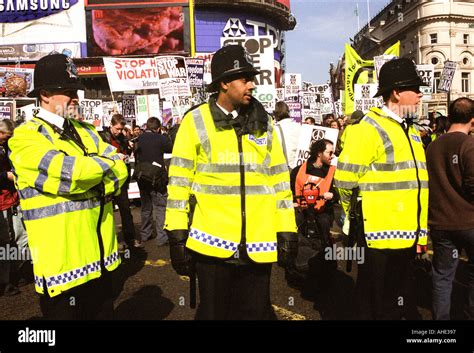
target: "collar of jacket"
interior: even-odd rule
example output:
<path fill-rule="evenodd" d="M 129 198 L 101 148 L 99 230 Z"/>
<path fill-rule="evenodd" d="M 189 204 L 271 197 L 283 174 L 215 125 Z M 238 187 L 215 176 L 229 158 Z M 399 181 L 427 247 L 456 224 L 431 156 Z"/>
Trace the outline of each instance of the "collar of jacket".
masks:
<path fill-rule="evenodd" d="M 45 109 L 40 107 L 34 110 L 34 117 L 38 118 L 44 121 L 50 125 L 56 132 L 60 133 L 63 131 L 66 120 L 66 119 Z"/>
<path fill-rule="evenodd" d="M 268 115 L 263 106 L 259 101 L 252 97 L 250 104 L 239 111 L 239 116 L 233 120 L 223 112 L 216 104 L 217 95 L 214 95 L 209 98 L 209 106 L 215 125 L 217 129 L 229 129 L 234 127 L 234 125 L 238 124 L 242 125 L 243 134 L 251 134 L 258 135 L 267 131 L 268 127 Z"/>

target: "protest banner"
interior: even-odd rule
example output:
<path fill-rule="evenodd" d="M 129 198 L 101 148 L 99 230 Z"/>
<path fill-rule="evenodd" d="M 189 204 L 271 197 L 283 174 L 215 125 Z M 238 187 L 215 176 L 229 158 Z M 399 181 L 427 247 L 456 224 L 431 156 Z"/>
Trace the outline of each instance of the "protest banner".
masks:
<path fill-rule="evenodd" d="M 301 165 L 308 159 L 310 146 L 316 141 L 322 139 L 327 139 L 333 142 L 334 146 L 336 146 L 339 133 L 339 130 L 315 125 L 302 124 L 301 131 L 299 137 L 299 142 L 297 147 L 295 159 L 296 165 Z M 334 158 L 334 164 L 336 159 Z"/>
<path fill-rule="evenodd" d="M 190 58 L 185 58 L 187 70 L 189 83 L 189 87 L 201 88 L 204 84 L 204 59 Z"/>
<path fill-rule="evenodd" d="M 255 84 L 256 86 L 253 92 L 253 96 L 262 103 L 272 103 L 275 98 L 275 77 L 274 56 L 273 37 L 269 35 L 261 35 L 263 36 L 230 37 L 221 37 L 221 47 L 232 44 L 242 45 L 246 50 L 252 62 L 251 63 L 256 69 L 260 71 L 260 74 L 255 77 Z M 263 104 L 269 108 L 272 104 Z"/>
<path fill-rule="evenodd" d="M 135 120 L 136 116 L 136 95 L 134 94 L 124 94 L 122 97 L 122 114 L 124 118 L 128 121 L 132 121 Z"/>
<path fill-rule="evenodd" d="M 149 117 L 157 117 L 161 122 L 160 103 L 159 95 L 155 94 L 149 95 L 136 95 L 136 125 L 143 126 L 147 121 Z"/>
<path fill-rule="evenodd" d="M 185 58 L 181 56 L 161 56 L 155 58 L 159 81 L 160 97 L 170 101 L 175 97 L 180 97 L 191 96 L 191 94 L 185 60 Z"/>
<path fill-rule="evenodd" d="M 423 94 L 422 101 L 426 101 L 431 100 L 431 96 L 433 92 L 434 82 L 434 65 L 430 64 L 426 64 L 428 65 L 416 65 L 416 70 L 421 79 L 423 80 L 424 84 L 423 86 L 420 86 L 420 90 Z"/>
<path fill-rule="evenodd" d="M 346 63 L 345 70 L 345 79 L 344 86 L 345 84 L 344 96 L 345 114 L 350 115 L 354 110 L 354 84 L 376 83 L 376 77 L 374 65 L 374 60 L 363 60 L 358 54 L 349 44 L 345 44 L 345 59 Z M 399 56 L 400 46 L 400 41 L 399 41 L 387 49 L 384 54 L 389 55 Z"/>
<path fill-rule="evenodd" d="M 89 123 L 95 125 L 93 126 L 97 127 L 101 126 L 103 113 L 102 100 L 98 99 L 81 99 L 80 101 L 81 111 L 81 115 L 84 120 Z"/>
<path fill-rule="evenodd" d="M 375 93 L 376 95 L 378 84 L 355 84 L 354 91 L 354 111 L 359 110 L 365 113 L 372 107 L 381 107 L 384 103 L 381 97 L 374 98 Z"/>
<path fill-rule="evenodd" d="M 438 91 L 445 92 L 449 92 L 456 69 L 457 65 L 457 63 L 453 61 L 446 61 L 443 70 L 438 87 Z"/>
<path fill-rule="evenodd" d="M 15 118 L 16 111 L 15 106 L 15 101 L 13 100 L 1 100 L 0 103 L 0 120 L 9 119 L 13 121 Z"/>
<path fill-rule="evenodd" d="M 291 98 L 289 97 L 294 97 L 298 98 L 299 94 L 299 93 L 302 89 L 302 81 L 301 74 L 296 73 L 285 73 L 284 78 L 285 100 L 289 100 Z"/>
<path fill-rule="evenodd" d="M 104 57 L 103 60 L 106 70 L 106 74 L 110 89 L 112 92 L 123 91 L 130 91 L 146 89 L 158 89 L 158 72 L 156 68 L 156 63 L 154 58 L 116 58 Z"/>

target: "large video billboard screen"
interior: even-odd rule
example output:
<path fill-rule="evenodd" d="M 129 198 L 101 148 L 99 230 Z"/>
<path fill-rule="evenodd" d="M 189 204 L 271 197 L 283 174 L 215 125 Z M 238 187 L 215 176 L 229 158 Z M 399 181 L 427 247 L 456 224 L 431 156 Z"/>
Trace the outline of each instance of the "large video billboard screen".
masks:
<path fill-rule="evenodd" d="M 152 54 L 190 53 L 190 43 L 189 6 L 182 6 L 183 1 L 157 1 L 142 3 L 138 5 L 125 4 L 115 0 L 114 4 L 106 0 L 90 0 L 87 9 L 87 56 L 106 56 Z"/>

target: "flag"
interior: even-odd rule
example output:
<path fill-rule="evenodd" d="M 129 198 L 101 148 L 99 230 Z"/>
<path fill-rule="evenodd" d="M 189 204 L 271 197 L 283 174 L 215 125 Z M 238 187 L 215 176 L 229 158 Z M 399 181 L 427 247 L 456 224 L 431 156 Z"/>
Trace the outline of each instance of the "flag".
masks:
<path fill-rule="evenodd" d="M 358 54 L 349 44 L 345 44 L 345 85 L 344 90 L 345 112 L 346 116 L 352 114 L 354 107 L 354 84 L 374 83 L 377 82 L 373 60 L 363 60 Z M 384 54 L 399 56 L 400 46 L 400 41 L 398 41 L 384 52 Z"/>

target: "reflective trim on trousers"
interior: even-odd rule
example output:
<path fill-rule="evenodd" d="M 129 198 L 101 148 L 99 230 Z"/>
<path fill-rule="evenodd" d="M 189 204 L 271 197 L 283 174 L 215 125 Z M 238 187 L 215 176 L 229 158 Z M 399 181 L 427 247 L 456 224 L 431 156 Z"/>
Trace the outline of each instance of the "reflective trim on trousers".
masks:
<path fill-rule="evenodd" d="M 66 156 L 65 156 L 63 160 L 63 164 L 62 166 L 60 179 L 60 183 L 58 191 L 59 194 L 68 194 L 70 191 L 72 179 L 72 174 L 73 174 L 76 157 Z"/>
<path fill-rule="evenodd" d="M 394 150 L 393 145 L 386 131 L 374 120 L 370 117 L 366 115 L 364 118 L 364 121 L 371 125 L 376 129 L 380 136 L 384 144 L 386 159 L 388 163 L 394 163 Z"/>
<path fill-rule="evenodd" d="M 252 243 L 247 243 L 246 246 L 248 253 L 270 252 L 274 252 L 277 251 L 277 242 L 256 242 Z"/>
<path fill-rule="evenodd" d="M 406 182 L 383 183 L 359 183 L 360 191 L 390 191 L 406 189 L 418 189 L 418 181 L 404 181 Z M 428 188 L 428 181 L 421 181 L 421 188 Z"/>
<path fill-rule="evenodd" d="M 190 170 L 193 170 L 194 168 L 194 161 L 185 158 L 177 157 L 172 156 L 170 163 L 170 167 L 173 166 L 175 166 L 183 168 Z"/>
<path fill-rule="evenodd" d="M 397 239 L 414 240 L 416 237 L 416 231 L 389 230 L 391 231 L 383 231 L 366 233 L 366 240 L 378 240 Z M 426 237 L 427 235 L 427 229 L 421 229 L 420 231 L 419 238 Z"/>
<path fill-rule="evenodd" d="M 48 288 L 69 283 L 83 277 L 87 276 L 88 274 L 100 271 L 100 261 L 96 261 L 82 267 L 72 270 L 63 273 L 55 276 L 47 277 L 46 280 L 46 285 Z M 103 260 L 106 267 L 113 264 L 119 260 L 119 256 L 118 252 L 114 252 Z M 43 287 L 43 279 L 35 276 L 35 284 L 39 287 Z"/>
<path fill-rule="evenodd" d="M 281 200 L 277 201 L 277 209 L 292 209 L 294 208 L 292 200 Z"/>
<path fill-rule="evenodd" d="M 191 228 L 189 233 L 189 237 L 195 240 L 210 246 L 227 250 L 233 251 L 233 252 L 237 250 L 239 243 L 221 239 L 217 237 L 207 233 Z"/>
<path fill-rule="evenodd" d="M 58 152 L 60 151 L 52 150 L 48 150 L 42 158 L 39 164 L 38 169 L 40 173 L 35 181 L 35 188 L 39 190 L 39 191 L 43 191 L 44 184 L 46 181 L 48 177 L 48 170 L 53 158 L 57 155 L 62 153 Z"/>
<path fill-rule="evenodd" d="M 231 186 L 209 185 L 193 183 L 192 188 L 194 192 L 209 194 L 232 195 L 240 195 L 241 191 L 241 186 Z M 274 194 L 274 191 L 272 187 L 261 185 L 254 186 L 245 186 L 245 195 L 265 195 Z"/>
<path fill-rule="evenodd" d="M 188 204 L 188 201 L 186 200 L 173 200 L 167 199 L 167 202 L 166 207 L 172 209 L 178 209 L 185 210 Z"/>
<path fill-rule="evenodd" d="M 26 210 L 23 210 L 23 216 L 25 221 L 31 221 L 45 218 L 53 216 L 60 214 L 78 211 L 88 209 L 92 209 L 100 206 L 100 201 L 96 199 L 88 199 L 90 200 L 73 201 L 69 201 L 60 203 L 53 205 Z"/>
<path fill-rule="evenodd" d="M 212 158 L 211 147 L 210 143 L 206 129 L 203 117 L 199 108 L 192 110 L 193 119 L 194 117 L 194 122 L 200 142 L 203 149 L 206 154 L 209 161 L 210 163 Z"/>

